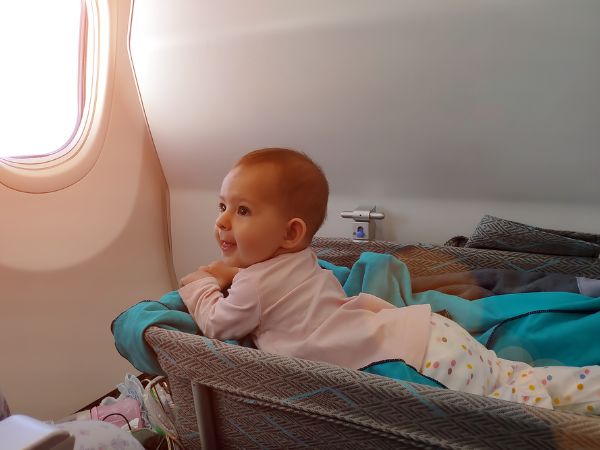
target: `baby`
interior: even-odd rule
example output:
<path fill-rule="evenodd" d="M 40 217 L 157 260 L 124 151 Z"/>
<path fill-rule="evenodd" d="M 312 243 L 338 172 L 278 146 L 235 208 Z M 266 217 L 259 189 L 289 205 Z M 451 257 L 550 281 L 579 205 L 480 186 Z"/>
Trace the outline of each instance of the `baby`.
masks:
<path fill-rule="evenodd" d="M 568 367 L 534 368 L 524 363 L 501 359 L 474 339 L 460 325 L 433 312 L 428 304 L 398 308 L 380 298 L 364 293 L 348 298 L 339 282 L 330 271 L 321 268 L 309 244 L 325 218 L 329 191 L 327 179 L 321 169 L 305 154 L 290 149 L 262 149 L 244 155 L 225 177 L 221 186 L 218 217 L 215 226 L 215 235 L 223 258 L 181 278 L 179 293 L 189 311 L 206 337 L 226 340 L 250 336 L 258 348 L 267 352 L 330 363 L 354 369 L 360 369 L 380 361 L 400 360 L 449 388 L 549 408 L 559 408 L 596 413 L 600 410 L 600 396 L 591 401 L 590 390 L 600 388 L 598 366 L 580 368 Z M 228 288 L 228 296 L 221 293 Z"/>

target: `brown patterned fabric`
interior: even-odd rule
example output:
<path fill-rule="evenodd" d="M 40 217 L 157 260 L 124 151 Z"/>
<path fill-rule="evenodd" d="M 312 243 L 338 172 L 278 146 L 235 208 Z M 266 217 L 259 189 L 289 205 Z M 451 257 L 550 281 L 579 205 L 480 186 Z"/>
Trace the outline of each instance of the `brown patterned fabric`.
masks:
<path fill-rule="evenodd" d="M 201 448 L 192 393 L 192 382 L 210 388 L 217 446 L 226 449 L 283 449 L 306 448 L 339 449 L 406 449 L 423 448 L 482 449 L 535 449 L 539 448 L 576 449 L 600 448 L 600 418 L 547 410 L 485 397 L 409 383 L 322 363 L 275 355 L 198 336 L 151 327 L 146 332 L 144 337 L 157 354 L 160 365 L 167 373 L 176 406 L 177 428 L 181 441 L 187 449 Z M 319 257 L 338 265 L 351 266 L 364 251 L 394 254 L 405 262 L 414 276 L 462 271 L 479 268 L 497 268 L 565 273 L 600 279 L 600 259 L 551 256 L 469 248 L 420 244 L 404 245 L 386 242 L 354 242 L 349 239 L 315 238 L 312 245 Z"/>
<path fill-rule="evenodd" d="M 458 235 L 453 237 L 446 241 L 443 245 L 445 246 L 464 247 L 468 239 L 466 236 Z"/>
<path fill-rule="evenodd" d="M 583 449 L 600 448 L 600 418 L 547 410 L 470 394 L 408 383 L 327 364 L 275 355 L 194 335 L 152 327 L 146 331 L 146 339 L 157 354 L 160 363 L 168 375 L 176 406 L 177 430 L 186 449 L 200 448 L 191 389 L 192 383 L 199 383 L 210 388 L 218 448 L 231 449 L 293 449 L 298 448 L 345 449 L 454 448 L 534 449 L 538 448 Z"/>
<path fill-rule="evenodd" d="M 338 265 L 350 267 L 359 257 L 361 253 L 366 251 L 392 254 L 404 262 L 407 266 L 412 276 L 430 275 L 455 272 L 462 272 L 474 269 L 488 268 L 568 274 L 575 276 L 600 279 L 600 258 L 547 255 L 528 253 L 426 244 L 400 244 L 382 241 L 355 242 L 350 239 L 340 238 L 323 238 L 317 237 L 313 239 L 312 246 L 318 257 Z"/>

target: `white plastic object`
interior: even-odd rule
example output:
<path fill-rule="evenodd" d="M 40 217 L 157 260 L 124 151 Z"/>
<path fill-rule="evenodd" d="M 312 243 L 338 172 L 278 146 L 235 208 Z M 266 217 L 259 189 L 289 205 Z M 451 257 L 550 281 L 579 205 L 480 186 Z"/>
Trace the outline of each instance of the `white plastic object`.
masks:
<path fill-rule="evenodd" d="M 71 450 L 74 448 L 75 438 L 68 431 L 59 429 L 54 426 L 28 416 L 15 414 L 8 417 L 0 422 L 1 449 L 6 450 Z"/>

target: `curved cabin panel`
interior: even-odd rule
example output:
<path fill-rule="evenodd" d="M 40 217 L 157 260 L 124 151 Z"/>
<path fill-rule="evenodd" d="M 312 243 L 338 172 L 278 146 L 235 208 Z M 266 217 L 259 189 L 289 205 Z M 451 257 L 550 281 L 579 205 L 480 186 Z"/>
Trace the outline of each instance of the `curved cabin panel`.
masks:
<path fill-rule="evenodd" d="M 238 156 L 256 147 L 283 146 L 304 150 L 322 165 L 332 185 L 328 220 L 319 234 L 327 236 L 350 236 L 350 225 L 340 218 L 340 211 L 371 203 L 387 214 L 379 225 L 379 238 L 404 242 L 443 242 L 455 234 L 469 234 L 485 213 L 546 227 L 596 231 L 600 218 L 600 151 L 600 90 L 596 89 L 600 73 L 599 3 L 537 0 L 524 3 L 517 0 L 403 1 L 312 1 L 198 2 L 153 0 L 135 3 L 132 25 L 131 50 L 143 103 L 171 192 L 174 263 L 180 277 L 217 253 L 209 231 L 221 179 Z"/>
<path fill-rule="evenodd" d="M 7 396 L 12 410 L 42 419 L 57 419 L 73 412 L 114 388 L 133 367 L 116 352 L 110 329 L 111 321 L 122 311 L 139 299 L 156 297 L 174 287 L 168 228 L 168 190 L 141 107 L 127 49 L 127 40 L 130 6 L 128 1 L 105 1 L 113 34 L 111 70 L 113 79 L 109 114 L 110 120 L 104 136 L 85 144 L 100 146 L 98 159 L 88 174 L 77 182 L 60 190 L 44 193 L 21 192 L 0 184 L 0 203 L 2 210 L 0 225 L 0 280 L 2 304 L 0 319 L 0 389 Z"/>

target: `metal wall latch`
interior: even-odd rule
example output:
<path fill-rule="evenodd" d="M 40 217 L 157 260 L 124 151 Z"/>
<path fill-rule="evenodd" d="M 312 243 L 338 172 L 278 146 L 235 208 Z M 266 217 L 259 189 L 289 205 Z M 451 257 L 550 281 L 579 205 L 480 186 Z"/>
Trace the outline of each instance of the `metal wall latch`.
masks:
<path fill-rule="evenodd" d="M 352 228 L 352 239 L 356 242 L 374 240 L 375 238 L 375 223 L 371 220 L 381 220 L 386 216 L 381 212 L 376 212 L 376 206 L 358 206 L 352 211 L 341 211 L 341 218 L 349 218 L 353 219 Z"/>

